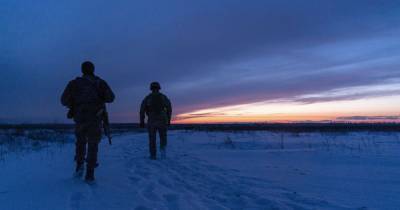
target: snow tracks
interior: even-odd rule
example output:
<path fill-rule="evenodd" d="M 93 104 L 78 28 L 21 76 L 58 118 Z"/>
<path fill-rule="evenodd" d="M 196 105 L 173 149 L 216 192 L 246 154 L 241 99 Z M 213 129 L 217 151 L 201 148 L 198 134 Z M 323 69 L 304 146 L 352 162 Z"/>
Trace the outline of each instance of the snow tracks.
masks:
<path fill-rule="evenodd" d="M 234 210 L 244 209 L 248 210 L 287 209 L 340 209 L 340 207 L 332 205 L 324 201 L 306 198 L 298 194 L 276 186 L 274 184 L 261 179 L 241 176 L 234 170 L 223 169 L 212 165 L 187 153 L 183 153 L 178 146 L 173 144 L 180 144 L 180 141 L 171 141 L 168 150 L 167 159 L 159 160 L 151 160 L 147 158 L 148 154 L 147 140 L 145 135 L 135 135 L 137 136 L 124 137 L 124 146 L 120 147 L 124 160 L 127 174 L 129 181 L 126 187 L 131 187 L 135 193 L 132 196 L 139 202 L 133 209 L 137 210 L 160 209 L 176 210 L 180 209 L 184 210 L 191 209 L 230 209 Z"/>

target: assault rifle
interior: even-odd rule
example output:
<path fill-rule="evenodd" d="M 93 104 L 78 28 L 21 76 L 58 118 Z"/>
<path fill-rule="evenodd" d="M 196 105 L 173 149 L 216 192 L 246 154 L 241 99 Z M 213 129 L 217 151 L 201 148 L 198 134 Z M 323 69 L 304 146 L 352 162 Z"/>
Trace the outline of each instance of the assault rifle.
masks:
<path fill-rule="evenodd" d="M 97 116 L 101 119 L 102 125 L 104 131 L 104 135 L 108 138 L 109 144 L 112 145 L 112 139 L 110 130 L 110 126 L 108 113 L 105 104 L 104 107 L 97 112 Z M 73 119 L 74 117 L 74 112 L 73 107 L 70 107 L 67 114 L 67 118 L 69 119 Z"/>
<path fill-rule="evenodd" d="M 104 108 L 101 109 L 98 113 L 98 115 L 100 118 L 101 119 L 104 132 L 104 134 L 108 139 L 109 144 L 112 145 L 112 139 L 110 130 L 110 126 L 108 113 L 106 109 L 106 107 L 104 104 Z"/>

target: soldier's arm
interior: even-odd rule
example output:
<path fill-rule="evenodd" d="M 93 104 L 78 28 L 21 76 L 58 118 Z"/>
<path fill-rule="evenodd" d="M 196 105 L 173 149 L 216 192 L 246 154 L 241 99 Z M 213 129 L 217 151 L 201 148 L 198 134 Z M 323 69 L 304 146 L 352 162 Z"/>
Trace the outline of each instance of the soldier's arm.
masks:
<path fill-rule="evenodd" d="M 140 109 L 140 123 L 144 123 L 145 118 L 145 114 L 147 110 L 146 109 L 146 101 L 147 97 L 142 101 Z"/>
<path fill-rule="evenodd" d="M 114 93 L 113 92 L 107 83 L 108 82 L 103 81 L 103 98 L 105 103 L 112 103 L 114 101 L 115 97 Z"/>
<path fill-rule="evenodd" d="M 73 81 L 70 81 L 63 92 L 61 98 L 61 103 L 63 106 L 70 107 L 74 104 L 72 104 L 73 102 L 73 90 L 72 92 L 73 86 L 72 88 L 73 84 Z"/>
<path fill-rule="evenodd" d="M 166 102 L 166 108 L 165 106 L 167 115 L 169 121 L 171 121 L 172 111 L 172 106 L 170 100 L 169 101 L 168 97 L 165 96 Z"/>

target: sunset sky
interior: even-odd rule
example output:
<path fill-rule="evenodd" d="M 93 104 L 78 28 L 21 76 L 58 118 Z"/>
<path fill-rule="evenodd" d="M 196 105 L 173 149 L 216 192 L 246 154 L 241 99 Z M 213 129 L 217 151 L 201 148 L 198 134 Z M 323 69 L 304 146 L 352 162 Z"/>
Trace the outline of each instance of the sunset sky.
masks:
<path fill-rule="evenodd" d="M 287 0 L 272 1 L 254 0 L 187 1 L 183 0 L 155 1 L 102 0 L 90 1 L 72 0 L 64 1 L 2 0 L 0 10 L 0 79 L 0 123 L 42 122 L 71 122 L 65 118 L 66 109 L 60 105 L 59 97 L 68 81 L 80 75 L 80 63 L 86 60 L 92 60 L 96 66 L 96 73 L 110 84 L 117 96 L 115 103 L 109 105 L 112 122 L 137 122 L 140 102 L 149 91 L 148 86 L 151 81 L 160 81 L 163 91 L 172 101 L 176 123 L 251 122 L 358 121 L 400 121 L 400 1 L 360 0 L 305 1 Z"/>

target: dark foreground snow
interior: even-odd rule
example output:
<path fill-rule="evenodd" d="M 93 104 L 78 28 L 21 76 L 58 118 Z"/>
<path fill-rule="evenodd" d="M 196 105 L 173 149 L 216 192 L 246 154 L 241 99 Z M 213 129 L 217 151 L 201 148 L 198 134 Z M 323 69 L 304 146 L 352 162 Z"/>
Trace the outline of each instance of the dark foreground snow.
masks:
<path fill-rule="evenodd" d="M 68 144 L 62 147 L 50 144 L 48 148 L 23 154 L 9 154 L 4 162 L 0 162 L 0 209 L 36 209 L 41 210 L 70 209 L 95 210 L 108 209 L 134 209 L 138 210 L 155 209 L 184 209 L 334 209 L 397 209 L 400 205 L 400 185 L 399 152 L 400 144 L 397 134 L 379 134 L 359 133 L 338 135 L 306 134 L 278 134 L 263 132 L 235 133 L 216 133 L 172 131 L 169 136 L 167 159 L 153 161 L 148 159 L 147 135 L 143 133 L 125 135 L 114 138 L 114 144 L 110 147 L 105 140 L 101 144 L 99 158 L 100 165 L 96 173 L 97 182 L 93 185 L 88 185 L 80 178 L 74 177 L 73 144 Z"/>

